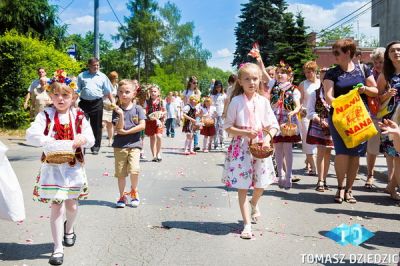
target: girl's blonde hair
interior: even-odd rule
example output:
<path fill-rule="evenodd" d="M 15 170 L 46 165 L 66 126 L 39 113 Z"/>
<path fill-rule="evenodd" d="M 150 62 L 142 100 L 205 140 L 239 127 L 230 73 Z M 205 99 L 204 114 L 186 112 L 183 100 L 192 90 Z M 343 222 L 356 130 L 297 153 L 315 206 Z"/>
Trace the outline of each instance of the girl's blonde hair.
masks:
<path fill-rule="evenodd" d="M 237 78 L 239 80 L 241 79 L 244 73 L 248 73 L 249 69 L 256 69 L 257 72 L 259 77 L 260 83 L 256 91 L 258 94 L 260 91 L 261 85 L 260 87 L 261 81 L 261 73 L 260 69 L 257 64 L 251 63 L 247 63 L 240 67 L 238 71 Z M 230 100 L 232 100 L 232 98 L 236 96 L 244 93 L 243 87 L 240 85 L 238 81 L 236 81 L 231 96 Z"/>
<path fill-rule="evenodd" d="M 202 103 L 203 107 L 207 107 L 205 105 L 207 102 L 211 104 L 212 104 L 212 100 L 211 97 L 204 97 L 203 100 L 203 105 Z"/>
<path fill-rule="evenodd" d="M 48 89 L 45 90 L 47 90 L 49 94 L 54 94 L 55 92 L 71 94 L 72 95 L 76 94 L 75 93 L 74 89 L 73 89 L 65 83 L 54 82 L 49 85 L 48 84 Z"/>
<path fill-rule="evenodd" d="M 197 95 L 192 95 L 189 97 L 189 101 L 193 101 L 191 100 L 198 102 L 199 102 L 199 99 Z"/>

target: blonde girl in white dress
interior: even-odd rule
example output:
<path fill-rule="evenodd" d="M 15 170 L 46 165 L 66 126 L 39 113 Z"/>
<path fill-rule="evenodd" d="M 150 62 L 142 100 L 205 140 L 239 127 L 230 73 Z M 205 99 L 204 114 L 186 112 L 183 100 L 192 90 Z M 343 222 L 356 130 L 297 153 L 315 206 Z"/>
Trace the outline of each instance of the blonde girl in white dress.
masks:
<path fill-rule="evenodd" d="M 272 138 L 278 131 L 279 126 L 271 108 L 269 101 L 258 93 L 260 87 L 261 75 L 260 68 L 256 65 L 251 63 L 247 63 L 240 68 L 238 72 L 238 79 L 232 94 L 232 98 L 229 104 L 224 125 L 224 129 L 233 137 L 227 152 L 225 161 L 222 181 L 226 186 L 238 189 L 239 204 L 244 224 L 244 228 L 241 234 L 241 238 L 246 239 L 252 238 L 251 225 L 251 218 L 255 223 L 260 216 L 260 212 L 257 204 L 265 188 L 276 180 L 273 163 L 271 157 L 264 159 L 258 159 L 253 157 L 249 150 L 249 144 L 250 140 L 262 142 L 264 146 L 269 146 Z M 251 213 L 249 213 L 249 206 L 247 198 L 247 191 L 252 187 L 254 188 L 252 198 L 249 203 L 251 207 Z M 263 134 L 263 129 L 269 131 L 269 134 Z"/>
<path fill-rule="evenodd" d="M 83 112 L 79 109 L 72 107 L 73 99 L 76 95 L 74 91 L 71 87 L 75 87 L 67 76 L 64 71 L 59 70 L 51 81 L 49 93 L 54 106 L 46 108 L 36 116 L 35 120 L 27 131 L 26 136 L 27 142 L 32 145 L 45 147 L 45 150 L 54 147 L 59 146 L 62 141 L 66 142 L 71 141 L 70 149 L 75 151 L 75 155 L 74 159 L 66 163 L 56 164 L 48 163 L 47 159 L 44 153 L 42 155 L 42 163 L 39 175 L 36 180 L 33 195 L 35 201 L 46 203 L 51 203 L 50 225 L 54 244 L 54 250 L 48 262 L 53 265 L 62 265 L 64 256 L 63 245 L 68 247 L 75 245 L 76 235 L 73 229 L 78 207 L 77 200 L 86 198 L 88 193 L 87 184 L 87 180 L 83 166 L 84 160 L 82 150 L 84 148 L 91 148 L 94 144 L 94 136 L 90 125 L 86 119 Z"/>

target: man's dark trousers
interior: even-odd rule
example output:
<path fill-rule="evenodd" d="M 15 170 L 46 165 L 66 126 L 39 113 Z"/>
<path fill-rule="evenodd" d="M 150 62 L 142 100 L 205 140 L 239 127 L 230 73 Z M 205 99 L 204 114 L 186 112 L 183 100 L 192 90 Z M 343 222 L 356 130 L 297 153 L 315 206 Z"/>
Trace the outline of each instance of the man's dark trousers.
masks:
<path fill-rule="evenodd" d="M 89 119 L 93 132 L 95 139 L 95 143 L 92 149 L 92 151 L 96 150 L 97 151 L 100 149 L 102 136 L 102 127 L 103 105 L 103 100 L 104 99 L 101 98 L 94 100 L 88 100 L 80 99 L 79 106 L 84 112 L 87 119 Z"/>

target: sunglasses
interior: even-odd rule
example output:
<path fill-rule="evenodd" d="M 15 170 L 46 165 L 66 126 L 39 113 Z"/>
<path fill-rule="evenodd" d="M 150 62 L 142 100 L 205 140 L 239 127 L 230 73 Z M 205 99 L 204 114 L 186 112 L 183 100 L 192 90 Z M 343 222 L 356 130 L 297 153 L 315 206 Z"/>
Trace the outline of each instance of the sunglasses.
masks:
<path fill-rule="evenodd" d="M 198 82 L 192 82 L 192 84 L 198 84 Z"/>
<path fill-rule="evenodd" d="M 336 50 L 333 50 L 332 53 L 334 56 L 339 56 L 341 54 L 340 51 Z"/>

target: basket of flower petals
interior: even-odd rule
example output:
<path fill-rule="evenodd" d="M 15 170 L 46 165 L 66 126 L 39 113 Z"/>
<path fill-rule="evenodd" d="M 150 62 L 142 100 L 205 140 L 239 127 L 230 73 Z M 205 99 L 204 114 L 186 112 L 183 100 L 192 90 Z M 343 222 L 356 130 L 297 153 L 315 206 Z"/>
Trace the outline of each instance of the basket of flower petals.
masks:
<path fill-rule="evenodd" d="M 272 144 L 272 138 L 271 141 L 270 146 L 263 146 L 263 143 L 261 142 L 256 143 L 252 143 L 252 140 L 250 140 L 249 147 L 250 152 L 254 158 L 263 159 L 268 157 L 272 155 L 274 151 Z"/>
<path fill-rule="evenodd" d="M 297 134 L 297 125 L 292 123 L 291 123 L 290 119 L 291 120 L 289 116 L 288 123 L 284 123 L 280 125 L 281 135 L 284 136 L 293 136 Z"/>
<path fill-rule="evenodd" d="M 205 127 L 210 127 L 214 126 L 215 122 L 213 118 L 209 117 L 203 117 L 202 119 L 202 123 L 203 123 Z"/>
<path fill-rule="evenodd" d="M 59 164 L 68 163 L 73 161 L 75 157 L 75 152 L 72 147 L 73 141 L 71 140 L 56 140 L 48 143 L 44 146 L 45 162 L 49 163 L 50 164 Z"/>
<path fill-rule="evenodd" d="M 153 112 L 150 114 L 148 116 L 150 120 L 156 120 L 160 119 L 164 116 L 164 112 L 162 111 L 157 111 Z"/>

